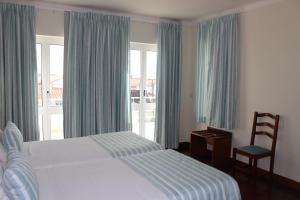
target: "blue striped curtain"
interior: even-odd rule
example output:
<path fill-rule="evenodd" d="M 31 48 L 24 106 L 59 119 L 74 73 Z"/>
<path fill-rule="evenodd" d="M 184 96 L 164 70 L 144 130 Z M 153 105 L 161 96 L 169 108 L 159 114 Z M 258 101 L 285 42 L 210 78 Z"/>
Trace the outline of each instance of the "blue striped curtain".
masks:
<path fill-rule="evenodd" d="M 179 132 L 180 110 L 181 86 L 181 24 L 160 23 L 158 26 L 158 50 L 157 73 L 157 90 L 156 111 L 155 134 L 155 140 L 159 143 L 166 148 L 177 148 L 179 141 Z"/>
<path fill-rule="evenodd" d="M 0 4 L 0 129 L 3 129 L 8 121 L 13 121 L 21 131 L 23 135 L 24 141 L 31 141 L 39 139 L 38 120 L 37 86 L 37 73 L 36 50 L 36 46 L 35 11 L 34 7 L 28 6 L 8 4 Z"/>
<path fill-rule="evenodd" d="M 196 90 L 196 116 L 198 122 L 203 123 L 220 128 L 232 129 L 235 128 L 236 116 L 236 109 L 238 101 L 238 91 L 239 43 L 239 32 L 238 13 L 203 22 L 198 25 L 197 56 L 197 67 Z"/>
<path fill-rule="evenodd" d="M 68 29 L 66 37 L 68 39 L 66 49 L 66 59 L 64 69 L 64 96 L 63 100 L 64 120 L 64 134 L 65 138 L 77 137 L 115 131 L 124 131 L 130 129 L 131 116 L 130 111 L 129 74 L 128 63 L 129 41 L 129 18 L 125 17 L 111 16 L 88 13 L 81 13 L 71 12 L 66 14 L 66 18 L 69 14 L 69 20 L 66 20 Z"/>

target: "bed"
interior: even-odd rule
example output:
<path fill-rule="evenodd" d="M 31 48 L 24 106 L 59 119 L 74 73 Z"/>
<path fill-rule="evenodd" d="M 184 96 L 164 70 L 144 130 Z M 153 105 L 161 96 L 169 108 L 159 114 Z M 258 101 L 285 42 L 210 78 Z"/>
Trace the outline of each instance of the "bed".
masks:
<path fill-rule="evenodd" d="M 0 174 L 4 174 L 0 183 L 0 193 L 12 197 L 18 195 L 17 199 L 56 200 L 108 199 L 116 200 L 120 199 L 139 200 L 198 200 L 241 200 L 239 188 L 235 180 L 224 173 L 203 163 L 172 150 L 162 150 L 161 146 L 155 143 L 129 132 L 112 133 L 87 137 L 53 141 L 23 143 L 21 134 L 15 125 L 10 123 L 2 136 L 4 146 L 7 152 L 7 163 L 1 167 Z"/>
<path fill-rule="evenodd" d="M 61 200 L 104 199 L 156 200 L 165 199 L 189 199 L 194 200 L 199 199 L 204 200 L 208 199 L 215 200 L 237 200 L 241 199 L 239 189 L 235 180 L 229 176 L 218 170 L 172 150 L 161 150 L 114 159 L 115 158 L 108 158 L 100 160 L 93 160 L 45 168 L 35 169 L 35 171 L 39 185 L 39 190 L 40 200 Z"/>
<path fill-rule="evenodd" d="M 114 158 L 138 154 L 162 149 L 161 145 L 143 138 L 131 132 L 115 132 L 113 133 L 109 133 L 96 135 L 85 137 L 75 138 L 60 140 L 41 141 L 29 142 L 24 142 L 23 147 L 23 153 L 32 164 L 33 168 L 42 168 L 73 163 L 83 162 L 109 158 Z"/>

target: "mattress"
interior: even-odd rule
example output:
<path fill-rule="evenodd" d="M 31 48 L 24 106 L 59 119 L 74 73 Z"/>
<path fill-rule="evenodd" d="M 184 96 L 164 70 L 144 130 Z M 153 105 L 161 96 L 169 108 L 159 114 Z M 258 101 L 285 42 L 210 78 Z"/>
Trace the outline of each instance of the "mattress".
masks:
<path fill-rule="evenodd" d="M 40 189 L 40 200 L 67 200 L 98 199 L 115 200 L 119 199 L 126 200 L 158 200 L 167 199 L 171 200 L 176 199 L 194 200 L 198 199 L 205 200 L 241 200 L 238 185 L 234 179 L 220 171 L 172 150 L 161 150 L 141 154 L 118 158 L 117 159 L 109 158 L 95 161 L 89 161 L 45 168 L 35 169 Z"/>
<path fill-rule="evenodd" d="M 100 160 L 100 159 L 125 156 L 152 151 L 160 150 L 163 148 L 158 144 L 141 137 L 131 132 L 117 132 L 113 133 L 109 133 L 92 136 L 59 140 L 29 142 L 25 142 L 24 145 L 23 152 L 32 164 L 33 168 L 45 168 L 73 163 L 79 163 L 87 161 Z"/>
<path fill-rule="evenodd" d="M 111 157 L 108 151 L 101 147 L 96 143 L 88 137 L 83 137 L 81 138 L 76 138 L 60 140 L 39 141 L 33 142 L 24 142 L 23 152 L 28 159 L 31 163 L 34 168 L 41 168 L 50 167 L 58 165 L 62 165 L 70 163 L 75 163 L 82 162 L 90 160 L 96 160 L 104 158 Z"/>
<path fill-rule="evenodd" d="M 50 168 L 44 168 L 36 169 L 36 174 L 39 186 L 39 190 L 40 200 L 81 200 L 85 199 L 90 200 L 102 199 L 107 200 L 144 200 L 165 199 L 163 193 L 146 179 L 134 171 L 124 163 L 117 159 L 108 158 L 96 161 L 88 161 L 85 163 L 78 163 L 70 165 L 63 165 Z"/>

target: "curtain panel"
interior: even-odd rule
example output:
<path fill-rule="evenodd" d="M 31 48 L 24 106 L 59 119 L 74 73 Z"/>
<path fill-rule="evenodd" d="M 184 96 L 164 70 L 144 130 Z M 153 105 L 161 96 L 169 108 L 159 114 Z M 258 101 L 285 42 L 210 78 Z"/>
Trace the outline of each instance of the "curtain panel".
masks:
<path fill-rule="evenodd" d="M 39 140 L 38 120 L 37 85 L 37 72 L 36 49 L 36 30 L 35 11 L 34 7 L 28 6 L 9 4 L 0 4 L 0 128 L 3 129 L 8 121 L 14 122 L 22 132 L 24 141 L 30 141 Z"/>
<path fill-rule="evenodd" d="M 159 143 L 166 148 L 177 148 L 179 141 L 180 108 L 181 90 L 181 24 L 161 23 L 158 26 L 158 50 L 157 73 L 157 90 L 156 111 L 155 134 L 155 140 Z"/>
<path fill-rule="evenodd" d="M 238 101 L 238 92 L 239 58 L 239 17 L 237 13 L 230 15 L 206 21 L 202 23 L 198 24 L 197 47 L 197 62 L 196 93 L 196 117 L 198 122 L 203 123 L 220 128 L 232 129 L 235 128 L 236 122 L 236 112 Z"/>
<path fill-rule="evenodd" d="M 64 95 L 63 99 L 64 121 L 64 134 L 65 138 L 77 137 L 96 134 L 100 133 L 129 130 L 131 122 L 129 85 L 128 52 L 129 52 L 129 18 L 125 17 L 103 15 L 88 13 L 66 12 L 65 17 L 66 39 L 65 54 L 64 79 Z"/>

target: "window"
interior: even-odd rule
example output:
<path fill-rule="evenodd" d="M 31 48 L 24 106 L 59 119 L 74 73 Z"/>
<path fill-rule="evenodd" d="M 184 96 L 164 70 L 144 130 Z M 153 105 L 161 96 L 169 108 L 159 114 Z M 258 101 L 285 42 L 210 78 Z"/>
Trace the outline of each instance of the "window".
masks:
<path fill-rule="evenodd" d="M 63 112 L 62 108 L 63 92 L 63 62 L 64 54 L 63 37 L 41 36 L 37 36 L 37 42 L 36 46 L 37 54 L 38 96 L 39 114 L 39 118 L 40 136 L 41 140 L 59 139 L 63 139 Z"/>
<path fill-rule="evenodd" d="M 156 99 L 156 72 L 157 52 L 155 44 L 151 44 L 131 43 L 130 58 L 130 74 L 131 96 L 132 120 L 132 128 L 134 132 L 150 140 L 154 140 L 155 117 Z"/>

